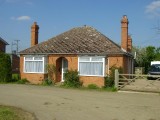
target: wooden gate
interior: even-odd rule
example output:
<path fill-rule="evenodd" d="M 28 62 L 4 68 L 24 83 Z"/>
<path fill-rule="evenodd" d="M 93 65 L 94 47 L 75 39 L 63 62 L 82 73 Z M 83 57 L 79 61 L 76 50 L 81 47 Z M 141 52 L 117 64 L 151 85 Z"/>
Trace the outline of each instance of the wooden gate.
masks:
<path fill-rule="evenodd" d="M 154 78 L 156 80 L 160 80 L 160 75 L 149 75 L 135 74 L 119 74 L 118 70 L 116 68 L 115 73 L 115 88 L 117 88 L 119 90 L 127 85 L 128 85 L 133 82 L 135 82 L 135 80 L 141 79 Z"/>

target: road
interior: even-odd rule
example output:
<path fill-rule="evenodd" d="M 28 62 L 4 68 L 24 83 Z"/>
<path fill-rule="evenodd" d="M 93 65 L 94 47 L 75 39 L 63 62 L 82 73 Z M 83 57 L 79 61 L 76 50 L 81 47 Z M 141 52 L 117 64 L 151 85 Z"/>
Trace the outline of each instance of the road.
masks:
<path fill-rule="evenodd" d="M 14 106 L 21 108 L 35 114 L 38 120 L 160 120 L 160 94 L 153 94 L 131 93 L 105 92 L 93 91 L 66 89 L 54 87 L 49 87 L 30 85 L 3 84 L 0 84 L 0 104 Z"/>

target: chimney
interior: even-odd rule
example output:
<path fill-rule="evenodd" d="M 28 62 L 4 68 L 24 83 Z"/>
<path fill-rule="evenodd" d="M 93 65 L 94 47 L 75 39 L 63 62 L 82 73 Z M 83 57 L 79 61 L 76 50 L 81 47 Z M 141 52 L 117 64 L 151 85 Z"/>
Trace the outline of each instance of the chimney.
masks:
<path fill-rule="evenodd" d="M 132 39 L 130 35 L 128 35 L 128 50 L 126 51 L 131 52 L 132 50 Z"/>
<path fill-rule="evenodd" d="M 128 51 L 128 26 L 129 22 L 127 17 L 128 16 L 124 15 L 121 21 L 121 48 L 122 48 L 127 51 Z"/>
<path fill-rule="evenodd" d="M 31 47 L 36 45 L 37 43 L 38 45 L 38 33 L 39 27 L 35 21 L 34 23 L 31 27 Z"/>

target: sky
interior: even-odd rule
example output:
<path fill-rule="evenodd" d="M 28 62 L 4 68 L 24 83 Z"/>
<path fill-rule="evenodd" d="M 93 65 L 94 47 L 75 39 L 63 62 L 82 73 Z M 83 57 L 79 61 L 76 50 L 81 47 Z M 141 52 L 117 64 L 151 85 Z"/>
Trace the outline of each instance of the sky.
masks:
<path fill-rule="evenodd" d="M 0 0 L 0 37 L 7 41 L 11 45 L 7 45 L 7 52 L 10 53 L 11 51 L 16 49 L 16 40 L 20 40 L 18 43 L 18 50 L 20 51 L 30 47 L 30 41 L 31 25 L 36 21 L 40 28 L 39 31 L 39 43 L 48 40 L 48 39 L 58 35 L 75 27 L 80 27 L 85 25 L 90 26 L 96 29 L 109 38 L 115 42 L 119 44 L 121 43 L 121 25 L 120 21 L 121 21 L 123 15 L 127 15 L 129 22 L 129 33 L 132 37 L 133 45 L 139 47 L 145 47 L 151 45 L 156 47 L 160 47 L 160 0 Z"/>

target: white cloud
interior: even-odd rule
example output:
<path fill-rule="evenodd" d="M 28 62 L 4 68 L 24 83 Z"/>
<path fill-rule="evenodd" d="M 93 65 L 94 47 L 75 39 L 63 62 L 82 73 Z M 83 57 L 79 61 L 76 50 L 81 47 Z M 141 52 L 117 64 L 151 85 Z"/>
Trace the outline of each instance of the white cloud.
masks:
<path fill-rule="evenodd" d="M 20 16 L 18 17 L 11 17 L 12 20 L 23 21 L 27 21 L 32 19 L 28 16 Z"/>
<path fill-rule="evenodd" d="M 146 7 L 146 13 L 147 13 L 153 16 L 160 16 L 160 0 L 155 0 L 157 1 L 154 1 L 147 6 Z"/>

